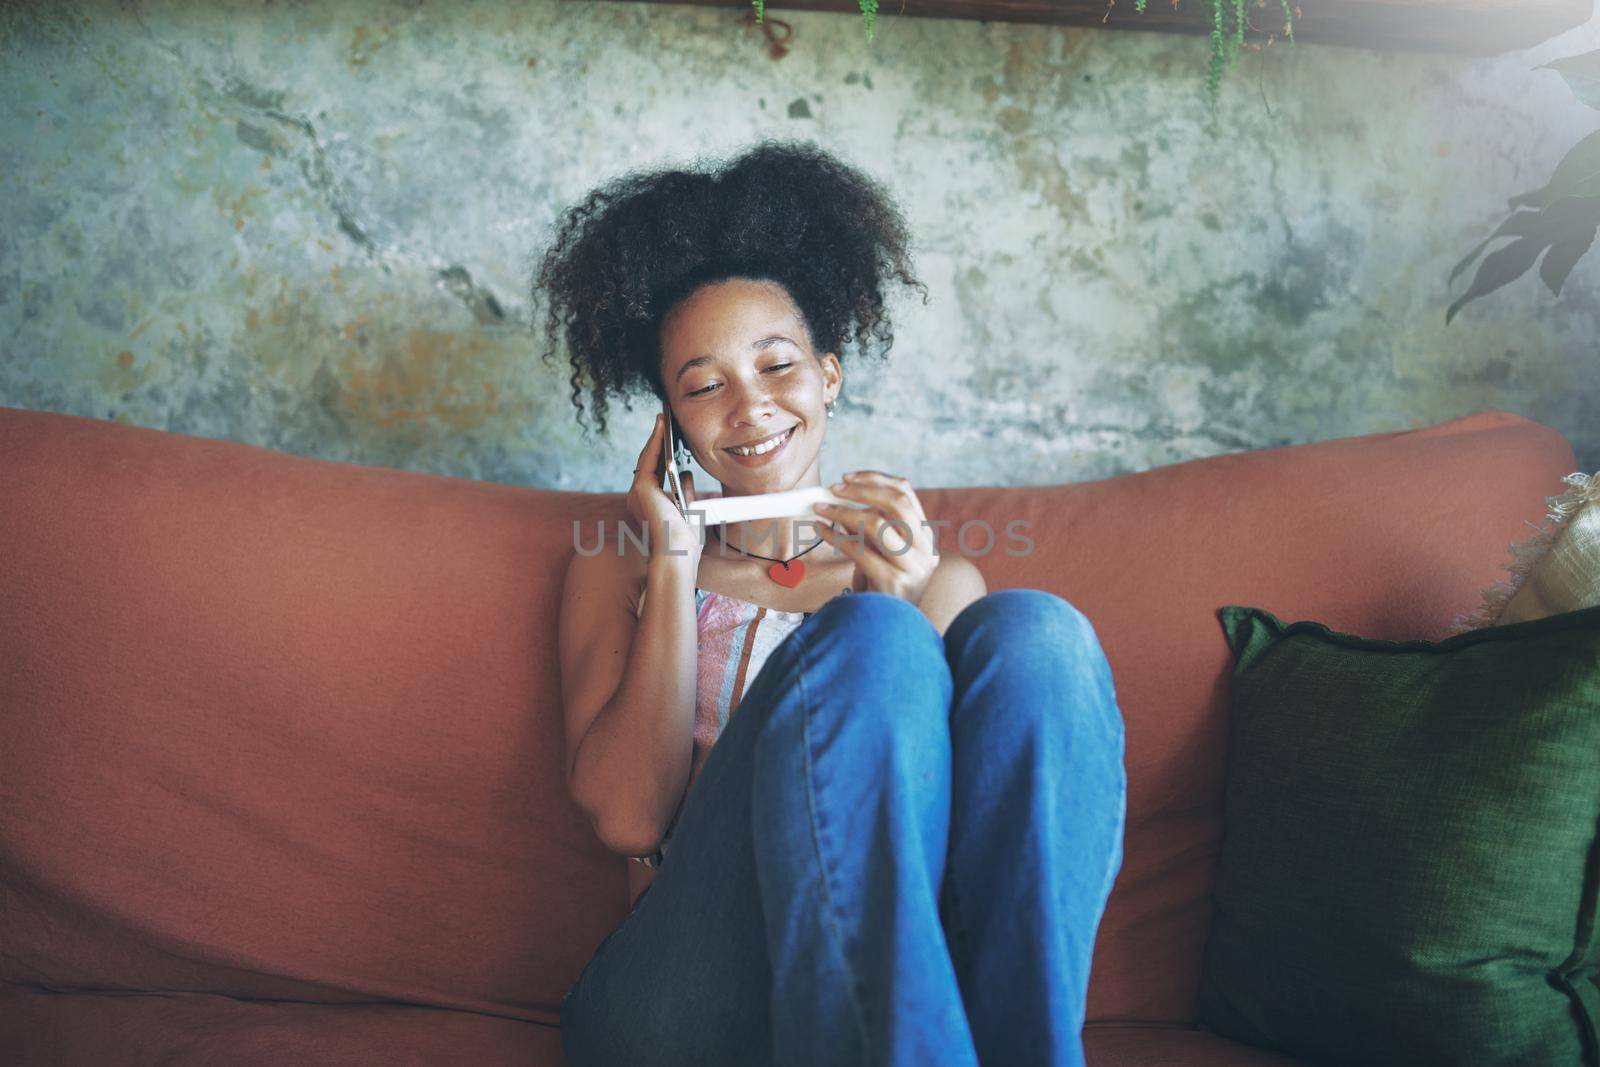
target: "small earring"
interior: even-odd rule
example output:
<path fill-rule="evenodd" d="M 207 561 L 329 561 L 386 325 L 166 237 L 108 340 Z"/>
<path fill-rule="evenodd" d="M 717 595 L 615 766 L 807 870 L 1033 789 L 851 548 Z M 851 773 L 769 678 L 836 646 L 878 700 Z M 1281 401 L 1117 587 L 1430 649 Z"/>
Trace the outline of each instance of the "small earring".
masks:
<path fill-rule="evenodd" d="M 827 404 L 827 417 L 831 419 L 834 415 L 834 403 Z"/>
<path fill-rule="evenodd" d="M 675 458 L 677 465 L 681 467 L 689 465 L 692 457 L 690 453 L 680 441 L 678 447 L 675 452 Z"/>

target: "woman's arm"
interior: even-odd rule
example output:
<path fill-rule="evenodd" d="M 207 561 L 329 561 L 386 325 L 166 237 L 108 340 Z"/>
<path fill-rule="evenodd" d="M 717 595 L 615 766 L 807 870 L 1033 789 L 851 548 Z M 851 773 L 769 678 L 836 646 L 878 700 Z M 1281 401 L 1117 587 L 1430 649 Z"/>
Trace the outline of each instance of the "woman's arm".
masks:
<path fill-rule="evenodd" d="M 652 553 L 643 569 L 648 591 L 642 614 L 636 616 L 632 598 L 639 587 L 640 569 L 636 556 L 630 561 L 616 555 L 573 556 L 564 582 L 559 635 L 569 791 L 607 848 L 627 856 L 645 855 L 656 849 L 687 785 L 692 758 L 697 648 L 694 594 L 699 554 L 673 555 Z"/>
<path fill-rule="evenodd" d="M 987 593 L 986 583 L 979 569 L 966 557 L 952 550 L 940 554 L 938 564 L 925 592 L 918 603 L 918 607 L 943 636 L 950 624 L 964 608 Z"/>

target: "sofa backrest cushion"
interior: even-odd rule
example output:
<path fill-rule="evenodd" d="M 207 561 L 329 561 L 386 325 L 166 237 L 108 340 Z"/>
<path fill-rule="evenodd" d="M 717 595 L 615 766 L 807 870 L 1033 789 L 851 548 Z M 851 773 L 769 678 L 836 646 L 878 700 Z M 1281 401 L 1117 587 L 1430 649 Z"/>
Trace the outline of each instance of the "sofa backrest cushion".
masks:
<path fill-rule="evenodd" d="M 299 457 L 262 448 L 55 413 L 0 409 L 0 917 L 0 979 L 58 989 L 183 990 L 325 1002 L 400 1000 L 556 1023 L 561 996 L 627 908 L 627 861 L 605 851 L 566 793 L 555 624 L 575 520 L 587 531 L 627 516 L 622 495 L 554 492 Z M 1128 814 L 1125 859 L 1097 940 L 1088 1018 L 1192 1022 L 1218 842 L 1228 650 L 1214 620 L 1218 605 L 1244 602 L 1381 638 L 1435 637 L 1490 579 L 1574 457 L 1559 433 L 1510 413 L 1488 411 L 1440 426 L 1204 459 L 1103 481 L 1054 487 L 918 489 L 929 518 L 949 520 L 947 551 L 961 522 L 981 519 L 998 537 L 984 556 L 980 526 L 966 540 L 991 589 L 1025 585 L 1057 592 L 1089 615 L 1109 656 L 1127 726 Z M 1010 521 L 1023 520 L 1033 551 L 1011 557 Z"/>
<path fill-rule="evenodd" d="M 554 626 L 574 515 L 612 510 L 616 500 L 296 457 L 263 448 L 59 414 L 0 408 L 0 889 L 0 979 L 58 988 L 181 990 L 323 1002 L 393 1000 L 483 1011 L 554 1024 L 565 989 L 628 902 L 622 862 L 602 847 L 566 793 Z"/>

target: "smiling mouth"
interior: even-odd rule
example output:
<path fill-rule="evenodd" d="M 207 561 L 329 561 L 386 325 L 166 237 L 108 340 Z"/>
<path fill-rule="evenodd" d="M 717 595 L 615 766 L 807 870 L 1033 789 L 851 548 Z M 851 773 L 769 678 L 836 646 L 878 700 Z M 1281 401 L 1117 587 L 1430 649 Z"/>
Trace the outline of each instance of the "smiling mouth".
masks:
<path fill-rule="evenodd" d="M 758 452 L 742 451 L 735 447 L 730 447 L 723 450 L 739 458 L 752 458 L 770 453 L 783 445 L 796 427 L 792 426 L 785 430 L 756 442 L 750 446 L 742 446 L 749 448 L 763 448 Z"/>

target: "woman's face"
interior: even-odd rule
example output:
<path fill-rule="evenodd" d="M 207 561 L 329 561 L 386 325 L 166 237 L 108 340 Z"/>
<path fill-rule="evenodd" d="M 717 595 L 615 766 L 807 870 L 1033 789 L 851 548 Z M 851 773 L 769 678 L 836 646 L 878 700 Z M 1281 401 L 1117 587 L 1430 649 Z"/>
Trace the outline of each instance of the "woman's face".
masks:
<path fill-rule="evenodd" d="M 782 286 L 769 282 L 737 278 L 701 287 L 670 312 L 661 327 L 662 376 L 668 399 L 688 447 L 702 468 L 721 483 L 724 496 L 771 492 L 820 484 L 819 458 L 827 421 L 826 405 L 836 398 L 843 378 L 835 353 L 816 356 L 797 309 Z M 785 439 L 765 455 L 745 457 L 728 452 L 731 447 L 763 443 L 778 435 Z"/>

